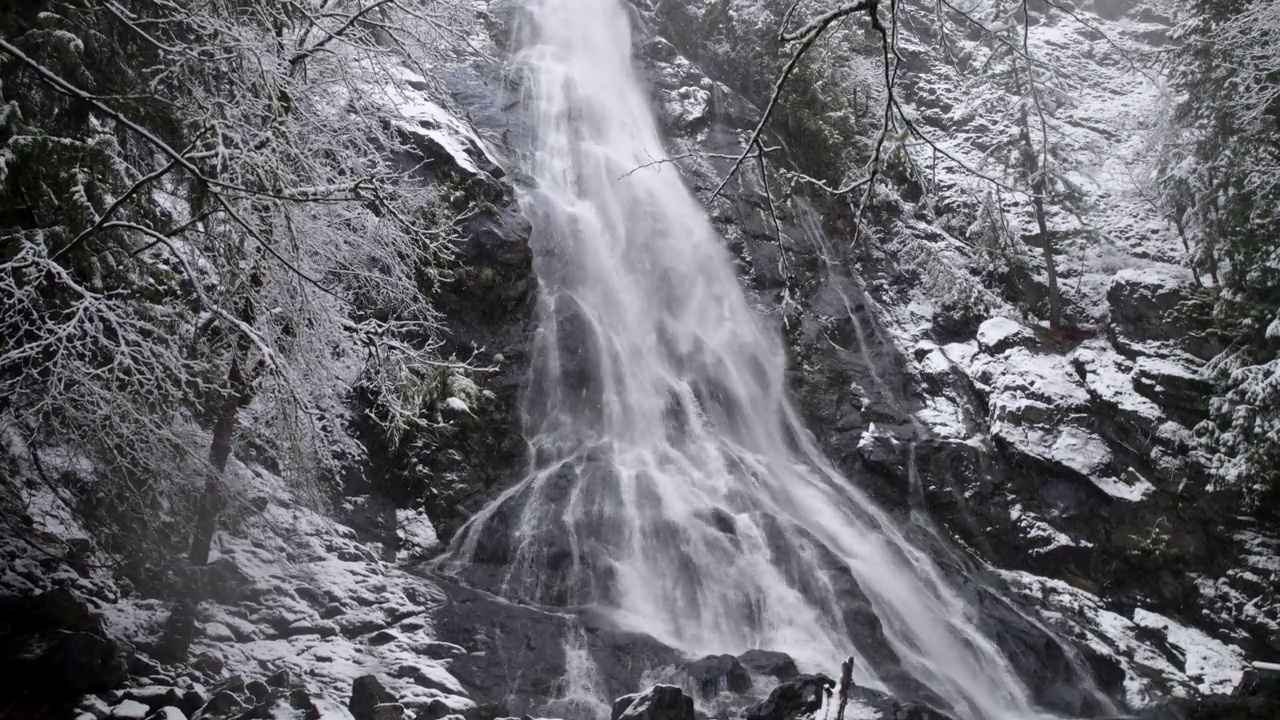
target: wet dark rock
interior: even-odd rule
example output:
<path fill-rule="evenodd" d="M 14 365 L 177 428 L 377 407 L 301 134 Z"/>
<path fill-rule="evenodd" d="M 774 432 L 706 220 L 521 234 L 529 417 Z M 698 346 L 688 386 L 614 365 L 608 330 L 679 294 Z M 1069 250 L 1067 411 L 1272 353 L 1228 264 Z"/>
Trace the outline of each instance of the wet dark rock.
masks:
<path fill-rule="evenodd" d="M 193 685 L 184 692 L 179 706 L 188 714 L 193 714 L 208 703 L 209 697 L 204 688 L 197 685 Z"/>
<path fill-rule="evenodd" d="M 1213 695 L 1202 698 L 1193 703 L 1185 703 L 1180 720 L 1272 720 L 1280 716 L 1280 674 L 1271 671 L 1263 672 L 1250 668 L 1244 674 L 1230 695 Z"/>
<path fill-rule="evenodd" d="M 372 710 L 372 720 L 404 720 L 406 716 L 406 711 L 404 706 L 399 703 L 385 703 L 374 706 Z"/>
<path fill-rule="evenodd" d="M 72 704 L 82 694 L 108 691 L 123 683 L 128 674 L 131 649 L 108 636 L 101 619 L 82 596 L 70 590 L 58 589 L 27 597 L 0 596 L 0 678 L 0 708 L 12 704 L 38 706 Z"/>
<path fill-rule="evenodd" d="M 413 437 L 401 445 L 405 450 L 371 448 L 372 476 L 384 478 L 376 486 L 379 492 L 393 495 L 398 505 L 420 507 L 431 519 L 440 541 L 447 543 L 472 513 L 477 511 L 526 468 L 528 447 L 521 430 L 519 406 L 530 362 L 529 348 L 533 334 L 537 289 L 529 238 L 533 228 L 510 198 L 494 204 L 482 204 L 461 223 L 456 252 L 456 279 L 438 293 L 437 309 L 443 314 L 448 331 L 442 352 L 493 370 L 470 376 L 480 394 L 467 402 L 469 413 L 456 417 L 449 427 L 432 431 L 430 439 L 422 441 L 420 450 L 413 450 Z"/>
<path fill-rule="evenodd" d="M 348 705 L 348 709 L 356 720 L 374 720 L 373 711 L 376 706 L 386 703 L 395 703 L 399 700 L 384 687 L 380 680 L 374 675 L 365 675 L 354 680 L 351 697 Z"/>
<path fill-rule="evenodd" d="M 566 671 L 566 641 L 582 643 L 598 670 L 603 692 L 612 697 L 632 693 L 645 672 L 682 665 L 682 656 L 649 636 L 622 630 L 603 617 L 585 613 L 577 619 L 531 607 L 501 601 L 490 595 L 439 580 L 450 601 L 436 612 L 435 622 L 438 640 L 466 646 L 472 652 L 452 658 L 448 669 L 477 703 L 504 702 L 521 712 L 538 713 L 548 699 L 554 697 Z M 514 667 L 522 668 L 518 674 L 509 670 Z"/>
<path fill-rule="evenodd" d="M 255 704 L 246 711 L 236 716 L 236 720 L 272 720 L 283 710 L 288 707 L 288 702 L 281 698 L 277 698 Z"/>
<path fill-rule="evenodd" d="M 219 716 L 241 711 L 245 709 L 246 705 L 237 694 L 228 690 L 222 690 L 215 693 L 201 709 L 199 713 L 202 717 L 213 716 Z"/>
<path fill-rule="evenodd" d="M 835 686 L 835 681 L 824 675 L 803 675 L 776 687 L 765 700 L 747 709 L 745 716 L 746 720 L 793 720 L 801 715 L 813 713 L 822 707 L 824 696 Z"/>
<path fill-rule="evenodd" d="M 294 594 L 300 599 L 315 607 L 324 607 L 327 601 L 326 597 L 314 589 L 306 586 L 298 586 L 293 589 Z"/>
<path fill-rule="evenodd" d="M 610 720 L 696 720 L 693 699 L 686 695 L 680 688 L 668 685 L 655 685 L 647 690 L 618 698 L 613 705 Z"/>
<path fill-rule="evenodd" d="M 455 692 L 452 687 L 437 680 L 419 666 L 410 664 L 405 664 L 396 668 L 393 674 L 395 678 L 410 679 L 418 686 L 448 694 Z"/>
<path fill-rule="evenodd" d="M 216 656 L 208 653 L 203 653 L 196 658 L 192 663 L 192 667 L 198 671 L 208 676 L 217 676 L 221 674 L 225 665 L 222 660 Z"/>
<path fill-rule="evenodd" d="M 1195 374 L 1191 369 L 1164 362 L 1139 362 L 1133 376 L 1134 390 L 1168 410 L 1174 411 L 1186 424 L 1191 425 L 1208 415 L 1209 401 L 1214 391 L 1213 383 Z"/>
<path fill-rule="evenodd" d="M 132 688 L 124 691 L 121 695 L 122 699 L 132 700 L 143 704 L 153 711 L 166 706 L 177 706 L 181 704 L 183 693 L 175 687 L 145 686 L 138 688 Z"/>
<path fill-rule="evenodd" d="M 716 507 L 706 511 L 699 511 L 695 516 L 701 521 L 705 522 L 709 525 L 725 535 L 736 536 L 736 524 L 733 516 L 722 508 Z"/>
<path fill-rule="evenodd" d="M 895 474 L 906 465 L 910 437 L 912 432 L 910 428 L 898 428 L 877 424 L 874 428 L 870 428 L 861 435 L 857 443 L 857 452 L 867 466 L 881 470 L 888 474 Z"/>
<path fill-rule="evenodd" d="M 464 711 L 462 716 L 467 720 L 497 720 L 501 718 L 508 718 L 511 714 L 506 703 L 496 702 L 491 703 L 480 703 L 475 706 Z"/>
<path fill-rule="evenodd" d="M 198 569 L 201 586 L 207 597 L 215 602 L 226 605 L 234 605 L 244 600 L 253 598 L 261 593 L 254 586 L 254 581 L 228 557 L 219 558 L 208 565 Z"/>
<path fill-rule="evenodd" d="M 903 701 L 888 694 L 867 688 L 854 686 L 849 690 L 849 703 L 855 703 L 862 707 L 877 712 L 879 720 L 955 720 L 951 716 L 919 703 Z"/>
<path fill-rule="evenodd" d="M 789 681 L 800 673 L 793 659 L 788 655 L 784 653 L 758 649 L 752 649 L 738 656 L 738 661 L 750 672 L 755 674 L 774 678 L 781 681 Z"/>
<path fill-rule="evenodd" d="M 265 684 L 271 688 L 280 689 L 289 689 L 295 686 L 295 681 L 291 672 L 286 668 L 282 668 L 266 679 Z"/>
<path fill-rule="evenodd" d="M 242 676 L 236 675 L 232 675 L 214 687 L 214 692 L 227 691 L 239 694 L 245 690 L 246 684 Z"/>
<path fill-rule="evenodd" d="M 1167 343 L 1203 360 L 1209 360 L 1223 350 L 1221 342 L 1211 331 L 1212 322 L 1208 304 L 1203 301 L 1192 284 L 1189 272 L 1173 275 L 1168 271 L 1146 270 L 1120 272 L 1115 276 L 1107 294 L 1110 316 L 1109 330 L 1116 345 L 1122 350 L 1136 343 L 1154 342 Z"/>
<path fill-rule="evenodd" d="M 157 663 L 141 653 L 135 653 L 129 660 L 128 670 L 130 675 L 143 677 L 155 675 L 160 672 L 161 666 Z"/>
<path fill-rule="evenodd" d="M 701 697 L 709 698 L 724 692 L 739 694 L 751 691 L 752 682 L 747 668 L 732 655 L 724 654 L 720 655 L 707 656 L 689 664 L 685 669 Z"/>
<path fill-rule="evenodd" d="M 417 713 L 417 720 L 439 720 L 453 713 L 452 709 L 443 701 L 439 699 L 433 699 L 422 709 Z"/>
<path fill-rule="evenodd" d="M 1029 689 L 1034 700 L 1043 707 L 1078 716 L 1092 716 L 1106 711 L 1106 701 L 1091 688 L 1092 679 L 1081 674 L 1073 660 L 1074 649 L 1051 635 L 1023 615 L 1006 599 L 984 588 L 978 588 L 976 600 L 981 615 L 980 625 L 995 641 Z M 1095 658 L 1095 664 L 1110 662 L 1102 658 Z"/>
<path fill-rule="evenodd" d="M 265 702 L 271 694 L 272 690 L 266 683 L 260 680 L 253 680 L 246 684 L 245 689 L 258 703 Z"/>
<path fill-rule="evenodd" d="M 320 720 L 321 716 L 320 710 L 306 689 L 301 687 L 296 687 L 288 694 L 289 706 L 293 709 L 301 713 L 304 720 Z"/>
<path fill-rule="evenodd" d="M 387 644 L 401 638 L 398 634 L 389 630 L 383 629 L 372 634 L 366 641 L 367 645 L 378 646 Z"/>

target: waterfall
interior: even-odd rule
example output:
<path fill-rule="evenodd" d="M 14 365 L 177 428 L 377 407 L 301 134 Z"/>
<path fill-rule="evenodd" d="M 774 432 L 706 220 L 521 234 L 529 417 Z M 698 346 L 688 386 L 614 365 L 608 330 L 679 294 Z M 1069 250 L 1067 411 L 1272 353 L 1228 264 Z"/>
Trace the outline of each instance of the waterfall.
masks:
<path fill-rule="evenodd" d="M 884 513 L 818 451 L 786 395 L 782 342 L 747 303 L 733 264 L 704 211 L 671 167 L 640 167 L 665 154 L 648 95 L 633 69 L 628 15 L 621 0 L 530 0 L 517 61 L 533 122 L 527 166 L 536 182 L 523 199 L 534 225 L 535 264 L 544 291 L 525 420 L 533 457 L 528 475 L 481 511 L 458 533 L 444 562 L 445 569 L 466 576 L 468 568 L 487 567 L 490 588 L 509 598 L 556 606 L 594 605 L 621 624 L 694 655 L 763 648 L 788 652 L 806 669 L 834 672 L 844 657 L 854 656 L 857 682 L 871 686 L 900 684 L 886 669 L 894 668 L 967 720 L 1024 720 L 1039 716 L 1007 658 L 979 628 L 977 611 Z"/>

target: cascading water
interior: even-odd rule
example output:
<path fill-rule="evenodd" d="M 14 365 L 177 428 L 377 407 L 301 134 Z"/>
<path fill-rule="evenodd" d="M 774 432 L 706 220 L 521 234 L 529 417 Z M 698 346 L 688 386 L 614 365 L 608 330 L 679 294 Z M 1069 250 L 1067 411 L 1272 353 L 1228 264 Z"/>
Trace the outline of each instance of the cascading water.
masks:
<path fill-rule="evenodd" d="M 818 452 L 786 397 L 783 347 L 748 305 L 732 264 L 702 208 L 671 169 L 638 168 L 664 153 L 648 97 L 633 71 L 628 17 L 621 0 L 531 0 L 527 44 L 518 57 L 534 122 L 528 165 L 537 185 L 524 199 L 533 221 L 537 272 L 543 286 L 543 312 L 526 411 L 534 464 L 527 476 L 473 518 L 455 539 L 444 567 L 463 575 L 476 566 L 502 568 L 488 585 L 508 597 L 551 605 L 596 605 L 622 624 L 691 654 L 738 652 L 757 647 L 788 652 L 803 666 L 830 671 L 852 655 L 860 684 L 880 684 L 877 670 L 892 663 L 967 720 L 1024 720 L 1038 716 L 1008 661 L 978 627 L 977 611 L 950 587 L 926 554 L 911 545 L 892 521 Z"/>

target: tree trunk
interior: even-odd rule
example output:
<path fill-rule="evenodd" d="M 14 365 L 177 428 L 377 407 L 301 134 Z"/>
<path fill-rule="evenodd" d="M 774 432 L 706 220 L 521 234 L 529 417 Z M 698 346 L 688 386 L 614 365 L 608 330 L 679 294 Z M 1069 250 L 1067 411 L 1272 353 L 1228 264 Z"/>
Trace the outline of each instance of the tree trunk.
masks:
<path fill-rule="evenodd" d="M 849 657 L 842 663 L 841 670 L 841 678 L 839 688 L 839 701 L 836 720 L 844 720 L 849 695 L 853 685 L 852 679 L 853 657 Z"/>
<path fill-rule="evenodd" d="M 225 503 L 222 493 L 222 476 L 232 451 L 232 437 L 238 412 L 249 396 L 238 357 L 233 360 L 228 376 L 228 381 L 231 391 L 219 408 L 214 428 L 209 457 L 210 470 L 200 502 L 188 561 L 196 567 L 208 564 L 213 536 L 216 531 L 217 517 Z"/>
<path fill-rule="evenodd" d="M 1043 196 L 1043 183 L 1037 183 L 1036 195 L 1033 200 L 1033 206 L 1042 245 L 1045 260 L 1049 298 L 1049 314 L 1050 328 L 1056 330 L 1061 328 L 1061 299 L 1052 241 L 1049 234 Z"/>
<path fill-rule="evenodd" d="M 1049 185 L 1045 175 L 1046 169 L 1041 163 L 1037 155 L 1035 146 L 1032 141 L 1027 107 L 1023 105 L 1020 109 L 1019 120 L 1019 139 L 1022 145 L 1020 150 L 1022 169 L 1030 189 L 1033 209 L 1044 254 L 1049 297 L 1049 320 L 1051 329 L 1058 330 L 1061 326 L 1061 299 L 1052 241 L 1049 233 L 1045 200 Z"/>
<path fill-rule="evenodd" d="M 217 518 L 226 502 L 222 492 L 222 477 L 233 447 L 232 440 L 239 409 L 247 405 L 251 397 L 249 385 L 242 367 L 242 359 L 248 356 L 251 345 L 248 337 L 241 333 L 234 349 L 227 379 L 229 392 L 218 409 L 209 456 L 210 471 L 199 504 L 189 554 L 189 563 L 195 567 L 208 564 L 212 541 L 216 532 Z M 248 324 L 252 323 L 256 314 L 256 294 L 263 284 L 262 276 L 256 270 L 250 278 L 251 293 L 242 306 L 240 320 Z"/>

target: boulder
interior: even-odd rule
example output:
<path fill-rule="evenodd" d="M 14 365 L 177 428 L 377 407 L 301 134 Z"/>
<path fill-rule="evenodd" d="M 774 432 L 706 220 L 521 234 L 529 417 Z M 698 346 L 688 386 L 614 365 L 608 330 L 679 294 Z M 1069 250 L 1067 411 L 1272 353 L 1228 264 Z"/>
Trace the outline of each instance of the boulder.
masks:
<path fill-rule="evenodd" d="M 614 702 L 610 720 L 696 720 L 693 700 L 678 687 L 667 685 L 656 685 L 645 691 L 619 698 Z"/>
<path fill-rule="evenodd" d="M 196 682 L 190 688 L 186 689 L 181 700 L 180 707 L 188 714 L 192 714 L 207 704 L 210 698 L 204 687 Z"/>
<path fill-rule="evenodd" d="M 228 690 L 222 690 L 215 693 L 205 705 L 198 711 L 201 717 L 212 715 L 224 715 L 243 710 L 247 705 L 234 693 Z"/>
<path fill-rule="evenodd" d="M 984 351 L 993 355 L 998 355 L 1010 349 L 1017 347 L 1028 347 L 1035 344 L 1035 336 L 1032 331 L 1017 322 L 1005 317 L 993 317 L 983 322 L 979 327 L 976 338 L 979 347 Z"/>
<path fill-rule="evenodd" d="M 747 709 L 745 715 L 746 720 L 793 720 L 801 715 L 814 713 L 821 708 L 825 694 L 831 691 L 836 683 L 829 677 L 820 674 L 800 676 L 775 688 L 765 700 Z"/>
<path fill-rule="evenodd" d="M 257 703 L 265 702 L 271 694 L 271 687 L 266 683 L 260 680 L 254 680 L 246 684 L 245 689 L 254 699 Z"/>
<path fill-rule="evenodd" d="M 125 700 L 112 708 L 108 718 L 111 720 L 144 720 L 150 714 L 150 709 L 145 705 L 139 702 L 131 700 Z"/>
<path fill-rule="evenodd" d="M 194 602 L 185 601 L 176 603 L 164 622 L 159 637 L 147 648 L 155 658 L 166 664 L 178 663 L 186 660 L 190 647 L 198 635 L 197 606 Z"/>
<path fill-rule="evenodd" d="M 82 694 L 108 691 L 117 687 L 127 678 L 131 653 L 128 647 L 107 636 L 102 620 L 82 596 L 69 589 L 55 589 L 33 596 L 0 596 L 0 677 L 6 678 L 0 685 L 0 708 L 14 702 L 21 704 L 46 704 L 52 699 L 70 706 Z"/>
<path fill-rule="evenodd" d="M 101 617 L 94 613 L 86 600 L 74 591 L 64 588 L 58 588 L 47 591 L 21 602 L 24 611 L 27 615 L 26 621 L 39 628 L 53 628 L 99 635 L 106 635 Z"/>
<path fill-rule="evenodd" d="M 422 709 L 417 714 L 417 720 L 440 720 L 453 713 L 452 709 L 444 701 L 437 698 L 432 700 Z"/>
<path fill-rule="evenodd" d="M 1122 270 L 1115 275 L 1107 294 L 1110 316 L 1109 332 L 1119 348 L 1147 342 L 1168 343 L 1205 361 L 1222 351 L 1222 344 L 1209 330 L 1212 323 L 1208 307 L 1198 296 L 1189 271 L 1184 268 L 1154 266 Z"/>
<path fill-rule="evenodd" d="M 216 677 L 222 673 L 224 668 L 224 662 L 218 657 L 208 653 L 201 653 L 192 663 L 192 667 L 197 671 L 206 676 Z"/>
<path fill-rule="evenodd" d="M 511 713 L 506 705 L 502 703 L 481 703 L 464 711 L 462 716 L 467 720 L 495 720 L 508 717 Z"/>
<path fill-rule="evenodd" d="M 295 685 L 293 676 L 287 668 L 282 668 L 267 678 L 266 683 L 269 687 L 277 689 L 290 689 Z"/>
<path fill-rule="evenodd" d="M 153 685 L 127 689 L 122 694 L 122 698 L 144 704 L 152 711 L 156 711 L 164 707 L 181 705 L 183 694 L 178 688 Z"/>
<path fill-rule="evenodd" d="M 405 707 L 399 703 L 384 703 L 375 706 L 372 710 L 372 716 L 373 720 L 404 720 L 406 716 Z"/>
<path fill-rule="evenodd" d="M 384 687 L 379 679 L 374 675 L 365 675 L 355 679 L 348 708 L 355 720 L 375 720 L 374 708 L 383 704 L 399 702 L 397 698 Z"/>
<path fill-rule="evenodd" d="M 854 686 L 850 689 L 849 696 L 850 706 L 876 713 L 875 717 L 884 720 L 955 720 L 952 717 L 919 703 L 903 701 L 891 695 L 868 688 Z"/>
<path fill-rule="evenodd" d="M 793 659 L 788 655 L 784 653 L 758 649 L 752 649 L 738 656 L 737 661 L 751 673 L 774 678 L 781 681 L 789 681 L 800 673 Z"/>
<path fill-rule="evenodd" d="M 305 687 L 294 687 L 289 694 L 289 705 L 295 710 L 301 713 L 303 720 L 320 720 L 321 716 L 320 710 Z"/>
<path fill-rule="evenodd" d="M 223 605 L 235 605 L 248 598 L 260 595 L 262 591 L 255 587 L 255 581 L 229 557 L 222 557 L 199 569 L 198 579 L 208 598 Z"/>
<path fill-rule="evenodd" d="M 82 718 L 88 716 L 97 720 L 101 720 L 109 715 L 110 711 L 110 706 L 101 698 L 95 695 L 86 695 L 80 701 L 75 710 L 76 716 Z"/>
<path fill-rule="evenodd" d="M 1136 391 L 1172 413 L 1190 427 L 1208 415 L 1209 399 L 1214 395 L 1214 384 L 1201 376 L 1198 369 L 1171 360 L 1149 357 L 1139 357 L 1135 363 L 1135 371 L 1133 375 L 1133 386 Z"/>
<path fill-rule="evenodd" d="M 7 662 L 0 661 L 0 667 L 4 667 L 8 687 L 22 695 L 73 698 L 83 693 L 102 692 L 119 686 L 127 677 L 127 663 L 124 649 L 113 640 L 94 633 L 53 630 L 21 638 L 6 648 Z"/>
<path fill-rule="evenodd" d="M 724 654 L 704 657 L 688 665 L 686 669 L 700 696 L 709 698 L 724 692 L 739 694 L 750 691 L 752 684 L 749 672 L 738 659 L 731 655 Z"/>

